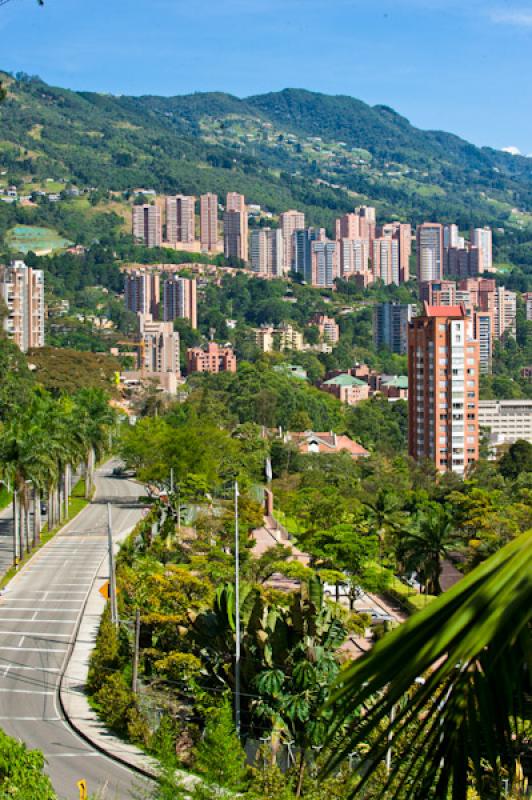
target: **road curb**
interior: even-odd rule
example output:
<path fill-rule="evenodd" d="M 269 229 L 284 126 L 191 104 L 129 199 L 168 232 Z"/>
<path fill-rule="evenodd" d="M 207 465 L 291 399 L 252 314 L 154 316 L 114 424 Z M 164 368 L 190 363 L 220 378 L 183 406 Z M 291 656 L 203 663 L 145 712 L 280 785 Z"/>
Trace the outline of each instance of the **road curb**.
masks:
<path fill-rule="evenodd" d="M 99 594 L 98 582 L 108 579 L 108 571 L 105 567 L 108 556 L 104 556 L 98 568 L 97 573 L 88 591 L 66 656 L 57 691 L 57 697 L 60 708 L 68 725 L 86 742 L 93 748 L 115 762 L 132 770 L 138 774 L 151 780 L 157 777 L 157 768 L 149 764 L 149 757 L 144 752 L 134 746 L 124 742 L 109 731 L 89 704 L 85 690 L 89 667 L 90 654 L 93 649 L 99 624 L 106 602 Z M 75 679 L 77 688 L 74 694 L 71 687 L 64 684 L 68 669 L 77 658 L 77 668 Z M 96 606 L 93 615 L 95 624 L 93 630 L 89 630 L 92 622 L 87 620 L 87 610 L 92 602 Z M 85 634 L 90 644 L 87 652 L 85 642 L 79 641 L 84 624 L 88 627 Z M 115 541 L 115 545 L 127 537 L 135 526 L 122 533 Z M 72 708 L 72 695 L 79 709 L 75 716 Z M 105 744 L 100 741 L 98 736 L 105 737 Z M 139 765 L 138 759 L 148 763 Z M 113 745 L 113 750 L 109 750 L 109 745 Z"/>

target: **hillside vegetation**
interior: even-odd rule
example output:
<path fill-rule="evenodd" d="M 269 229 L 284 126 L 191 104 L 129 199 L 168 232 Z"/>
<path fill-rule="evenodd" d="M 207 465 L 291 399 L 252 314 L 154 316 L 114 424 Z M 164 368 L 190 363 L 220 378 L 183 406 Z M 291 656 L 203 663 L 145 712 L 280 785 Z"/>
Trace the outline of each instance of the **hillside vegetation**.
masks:
<path fill-rule="evenodd" d="M 2 76 L 8 94 L 0 109 L 0 162 L 5 172 L 2 182 L 33 180 L 36 186 L 49 177 L 104 189 L 152 188 L 162 192 L 242 191 L 251 200 L 275 212 L 295 205 L 306 211 L 310 221 L 331 226 L 334 215 L 366 200 L 376 203 L 380 214 L 418 220 L 428 217 L 457 221 L 464 229 L 470 224 L 520 224 L 511 209 L 532 209 L 532 161 L 486 148 L 476 147 L 448 133 L 418 130 L 389 107 L 368 105 L 350 97 L 330 96 L 294 89 L 243 99 L 217 92 L 174 97 L 120 97 L 51 87 L 38 78 Z"/>

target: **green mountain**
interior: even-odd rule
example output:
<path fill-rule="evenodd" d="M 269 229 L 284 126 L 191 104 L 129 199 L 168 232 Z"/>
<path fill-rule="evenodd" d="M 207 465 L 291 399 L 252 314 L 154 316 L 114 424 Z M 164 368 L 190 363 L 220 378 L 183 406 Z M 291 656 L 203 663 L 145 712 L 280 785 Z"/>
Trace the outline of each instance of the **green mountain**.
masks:
<path fill-rule="evenodd" d="M 516 231 L 530 222 L 527 212 L 532 210 L 532 160 L 473 145 L 449 133 L 419 130 L 389 107 L 368 105 L 351 97 L 331 96 L 294 89 L 241 99 L 222 93 L 204 93 L 166 98 L 153 96 L 134 97 L 78 92 L 52 87 L 35 77 L 0 75 L 8 94 L 0 109 L 0 181 L 38 182 L 47 178 L 62 179 L 84 186 L 118 190 L 139 187 L 198 194 L 211 189 L 222 194 L 229 189 L 244 192 L 249 200 L 275 212 L 294 206 L 306 211 L 310 221 L 330 226 L 337 213 L 367 201 L 377 205 L 381 216 L 397 216 L 415 222 L 427 217 L 458 222 L 464 228 L 471 224 L 515 225 Z"/>

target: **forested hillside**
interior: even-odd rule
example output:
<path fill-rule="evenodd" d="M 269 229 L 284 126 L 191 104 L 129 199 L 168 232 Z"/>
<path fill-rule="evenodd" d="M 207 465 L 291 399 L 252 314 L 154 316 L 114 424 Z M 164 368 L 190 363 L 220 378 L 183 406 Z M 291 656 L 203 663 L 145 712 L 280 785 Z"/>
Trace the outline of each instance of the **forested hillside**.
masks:
<path fill-rule="evenodd" d="M 140 186 L 166 192 L 239 191 L 274 212 L 296 205 L 306 211 L 310 221 L 331 226 L 334 215 L 368 199 L 377 205 L 380 214 L 417 220 L 428 217 L 456 221 L 464 228 L 471 224 L 527 224 L 527 215 L 514 212 L 532 210 L 532 161 L 486 148 L 478 148 L 451 134 L 420 131 L 393 110 L 383 106 L 371 107 L 353 98 L 329 96 L 292 89 L 242 100 L 222 93 L 198 94 L 175 97 L 121 97 L 53 88 L 37 78 L 1 76 L 8 94 L 0 109 L 0 164 L 4 173 L 2 180 L 22 181 L 28 177 L 63 179 L 85 186 L 120 190 Z"/>

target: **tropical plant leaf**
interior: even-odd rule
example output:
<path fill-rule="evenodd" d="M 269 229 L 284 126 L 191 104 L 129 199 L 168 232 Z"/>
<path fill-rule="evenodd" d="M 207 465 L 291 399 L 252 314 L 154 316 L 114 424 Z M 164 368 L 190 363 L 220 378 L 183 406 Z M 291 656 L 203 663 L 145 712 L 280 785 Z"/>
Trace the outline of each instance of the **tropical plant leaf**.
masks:
<path fill-rule="evenodd" d="M 480 798 L 486 800 L 501 791 L 502 771 L 513 773 L 523 726 L 530 721 L 530 708 L 525 701 L 531 690 L 532 530 L 509 543 L 455 586 L 378 643 L 370 653 L 342 672 L 336 692 L 328 705 L 335 710 L 333 732 L 338 731 L 355 708 L 366 705 L 368 710 L 331 757 L 328 769 L 332 770 L 351 752 L 365 742 L 372 741 L 372 748 L 363 777 L 351 796 L 358 796 L 390 748 L 390 739 L 408 741 L 406 759 L 392 767 L 386 797 L 395 800 L 407 784 L 411 800 L 424 800 L 428 796 L 447 800 L 451 790 L 453 800 L 466 800 L 468 779 L 472 778 Z"/>

